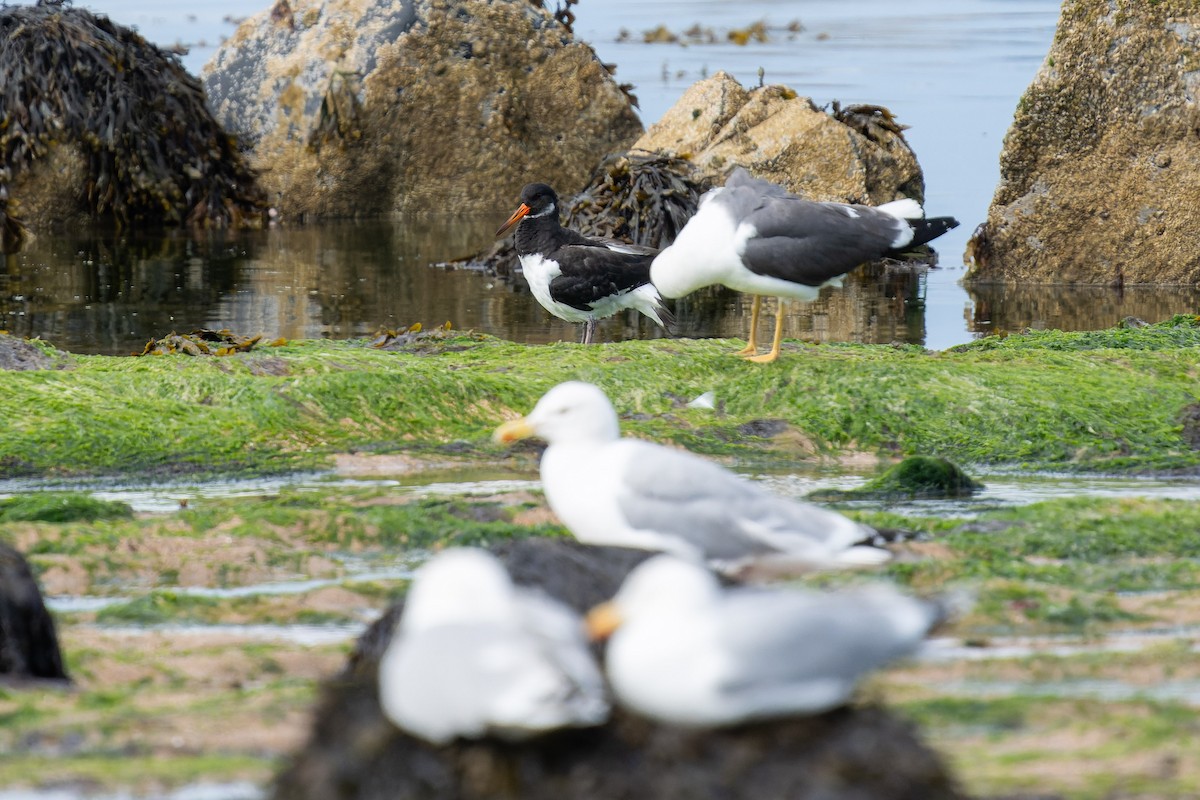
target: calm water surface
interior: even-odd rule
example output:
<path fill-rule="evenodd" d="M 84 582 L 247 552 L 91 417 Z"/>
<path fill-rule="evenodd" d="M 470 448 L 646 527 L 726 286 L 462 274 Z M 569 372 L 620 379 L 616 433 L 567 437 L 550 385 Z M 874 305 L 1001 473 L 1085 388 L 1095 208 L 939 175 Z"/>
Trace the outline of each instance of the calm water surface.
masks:
<path fill-rule="evenodd" d="M 912 342 L 939 350 L 989 332 L 1039 328 L 1103 328 L 1130 314 L 1153 322 L 1200 304 L 1196 289 L 992 288 L 968 291 L 960 286 L 964 243 L 985 213 L 998 179 L 998 152 L 1018 97 L 1040 66 L 1057 21 L 1058 0 L 991 0 L 829 3 L 822 0 L 687 0 L 583 0 L 574 29 L 634 88 L 645 124 L 655 122 L 691 83 L 722 68 L 752 86 L 761 67 L 768 82 L 786 83 L 821 104 L 866 102 L 887 105 L 909 129 L 906 133 L 925 170 L 929 212 L 957 215 L 963 226 L 938 240 L 941 267 L 927 271 L 868 270 L 811 306 L 789 308 L 786 333 L 812 341 Z M 436 265 L 482 251 L 510 209 L 499 209 L 482 217 L 328 224 L 255 232 L 145 240 L 90 234 L 40 238 L 29 251 L 8 259 L 0 280 L 0 326 L 16 334 L 41 337 L 75 352 L 122 354 L 139 350 L 150 337 L 201 327 L 221 327 L 268 336 L 345 338 L 368 335 L 383 327 L 446 322 L 527 343 L 572 339 L 577 331 L 539 308 L 521 280 Z M 136 27 L 156 44 L 190 46 L 183 63 L 197 75 L 238 18 L 261 8 L 228 1 L 166 5 L 155 0 L 100 0 L 80 4 Z M 744 297 L 712 290 L 680 302 L 678 335 L 744 337 L 748 309 Z M 645 44 L 640 33 L 661 25 L 680 33 L 694 24 L 713 30 L 714 44 Z M 599 334 L 606 340 L 662 335 L 643 320 L 631 315 L 606 321 Z M 769 23 L 770 41 L 741 47 L 725 41 L 727 31 L 759 20 Z"/>

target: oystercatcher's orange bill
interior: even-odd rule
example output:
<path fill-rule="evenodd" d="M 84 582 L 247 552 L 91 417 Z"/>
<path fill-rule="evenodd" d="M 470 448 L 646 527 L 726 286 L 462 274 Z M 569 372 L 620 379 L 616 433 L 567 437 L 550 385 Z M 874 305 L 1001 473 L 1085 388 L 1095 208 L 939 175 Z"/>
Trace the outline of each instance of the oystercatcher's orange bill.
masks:
<path fill-rule="evenodd" d="M 503 225 L 497 230 L 495 235 L 498 237 L 503 235 L 512 227 L 531 211 L 530 207 L 526 204 L 522 204 Z"/>

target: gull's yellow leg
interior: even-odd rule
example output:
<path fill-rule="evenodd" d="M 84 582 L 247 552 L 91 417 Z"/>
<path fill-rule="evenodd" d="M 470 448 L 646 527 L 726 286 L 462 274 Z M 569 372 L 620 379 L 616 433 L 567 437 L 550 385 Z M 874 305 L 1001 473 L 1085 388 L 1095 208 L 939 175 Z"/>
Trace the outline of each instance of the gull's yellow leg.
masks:
<path fill-rule="evenodd" d="M 784 298 L 777 298 L 777 309 L 775 330 L 772 348 L 768 353 L 748 358 L 747 360 L 757 363 L 769 363 L 774 361 L 779 357 L 783 326 L 783 306 Z"/>
<path fill-rule="evenodd" d="M 752 305 L 752 312 L 747 344 L 742 350 L 736 352 L 735 355 L 746 357 L 755 355 L 757 352 L 757 331 L 760 308 L 762 299 L 761 295 L 754 295 Z"/>

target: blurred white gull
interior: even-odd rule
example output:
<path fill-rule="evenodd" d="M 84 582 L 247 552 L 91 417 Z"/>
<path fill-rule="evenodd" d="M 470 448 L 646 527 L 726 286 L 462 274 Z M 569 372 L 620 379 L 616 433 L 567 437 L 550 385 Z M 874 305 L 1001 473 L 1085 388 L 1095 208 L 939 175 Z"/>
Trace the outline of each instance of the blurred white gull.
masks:
<path fill-rule="evenodd" d="M 547 504 L 581 543 L 663 551 L 694 560 L 705 560 L 725 571 L 830 568 L 879 564 L 891 556 L 885 549 L 857 545 L 872 538 L 875 530 L 819 506 L 774 495 L 759 486 L 697 455 L 646 441 L 620 437 L 617 415 L 604 392 L 593 384 L 570 381 L 549 390 L 526 417 L 502 424 L 495 432 L 495 439 L 505 443 L 536 435 L 548 443 L 539 467 Z"/>
<path fill-rule="evenodd" d="M 558 728 L 598 725 L 607 719 L 609 708 L 602 677 L 585 640 L 582 618 L 564 605 L 540 593 L 515 587 L 500 562 L 487 551 L 458 547 L 436 555 L 416 571 L 396 632 L 379 665 L 379 696 L 384 713 L 398 727 L 433 744 L 445 744 L 456 738 L 479 738 L 492 735 L 513 741 Z"/>
<path fill-rule="evenodd" d="M 635 566 L 612 601 L 592 609 L 587 619 L 594 638 L 610 637 L 605 661 L 607 674 L 617 701 L 639 713 L 662 723 L 695 727 L 715 727 L 768 718 L 819 713 L 846 703 L 861 676 L 918 648 L 930 628 L 942 618 L 937 604 L 906 596 L 886 584 L 832 592 L 782 588 L 741 587 L 723 590 L 714 575 L 699 565 L 662 554 Z"/>

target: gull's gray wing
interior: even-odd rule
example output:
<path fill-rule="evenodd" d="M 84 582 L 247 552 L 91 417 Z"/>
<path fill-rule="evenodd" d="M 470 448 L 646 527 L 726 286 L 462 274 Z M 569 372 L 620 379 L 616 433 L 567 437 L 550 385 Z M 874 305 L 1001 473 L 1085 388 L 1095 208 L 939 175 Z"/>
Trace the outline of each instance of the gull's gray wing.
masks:
<path fill-rule="evenodd" d="M 722 652 L 727 653 L 730 669 L 721 689 L 731 694 L 767 691 L 799 682 L 833 680 L 849 686 L 866 673 L 915 650 L 937 618 L 935 605 L 894 591 L 879 589 L 819 593 L 802 591 L 767 589 L 734 590 L 727 594 L 719 613 L 718 629 Z"/>
<path fill-rule="evenodd" d="M 812 202 L 794 198 L 767 198 L 741 220 L 753 226 L 758 233 L 747 241 L 742 257 L 745 264 L 752 272 L 817 287 L 829 279 L 845 274 L 860 264 L 882 257 L 895 247 L 909 228 L 906 222 L 884 212 L 865 206 Z"/>
<path fill-rule="evenodd" d="M 901 238 L 911 237 L 908 224 L 892 215 L 868 206 L 809 201 L 792 194 L 776 184 L 752 177 L 740 167 L 727 178 L 724 190 L 714 195 L 713 201 L 723 207 L 737 225 L 752 225 L 756 233 L 747 241 L 742 261 L 752 272 L 810 286 L 818 286 L 849 271 L 860 264 L 882 257 L 895 247 Z"/>
<path fill-rule="evenodd" d="M 634 449 L 626 463 L 617 501 L 621 512 L 632 527 L 678 537 L 701 549 L 707 559 L 730 560 L 785 551 L 801 553 L 811 548 L 814 554 L 855 544 L 866 530 L 841 515 L 813 505 L 776 496 L 713 463 L 692 454 L 643 442 L 630 442 Z"/>

